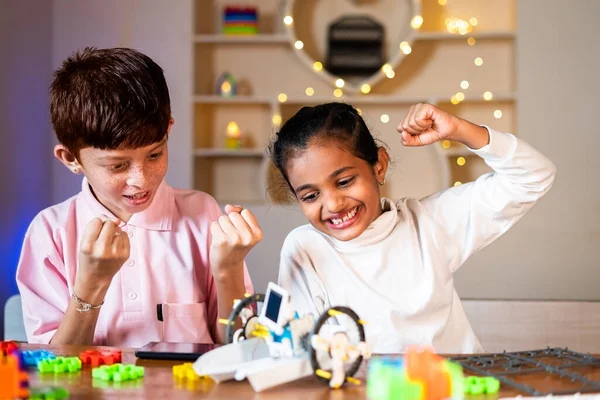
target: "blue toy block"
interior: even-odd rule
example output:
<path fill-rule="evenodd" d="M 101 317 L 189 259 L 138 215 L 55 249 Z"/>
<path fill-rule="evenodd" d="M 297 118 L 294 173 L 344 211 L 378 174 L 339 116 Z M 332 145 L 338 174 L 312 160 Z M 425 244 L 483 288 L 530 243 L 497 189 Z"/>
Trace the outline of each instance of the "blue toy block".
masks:
<path fill-rule="evenodd" d="M 36 367 L 40 361 L 48 359 L 52 359 L 57 358 L 55 354 L 49 351 L 45 350 L 36 350 L 32 351 L 22 351 L 22 357 L 25 367 Z"/>

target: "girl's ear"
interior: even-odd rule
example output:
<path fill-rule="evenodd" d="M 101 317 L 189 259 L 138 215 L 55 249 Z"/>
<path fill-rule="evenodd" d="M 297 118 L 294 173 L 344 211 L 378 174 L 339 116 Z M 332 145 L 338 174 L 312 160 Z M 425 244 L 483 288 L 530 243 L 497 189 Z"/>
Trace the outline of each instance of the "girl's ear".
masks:
<path fill-rule="evenodd" d="M 384 147 L 378 147 L 378 159 L 376 163 L 373 168 L 374 168 L 374 172 L 378 183 L 382 185 L 385 180 L 385 178 L 389 162 L 389 155 Z"/>

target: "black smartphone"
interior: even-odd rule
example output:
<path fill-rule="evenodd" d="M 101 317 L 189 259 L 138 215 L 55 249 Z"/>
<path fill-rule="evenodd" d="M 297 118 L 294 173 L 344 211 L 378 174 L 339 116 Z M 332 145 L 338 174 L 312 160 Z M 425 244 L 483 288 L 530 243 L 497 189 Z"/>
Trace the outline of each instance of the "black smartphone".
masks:
<path fill-rule="evenodd" d="M 159 342 L 150 342 L 135 351 L 135 356 L 141 359 L 179 360 L 188 361 L 195 361 L 202 355 L 220 346 L 219 344 L 193 343 L 181 343 Z"/>

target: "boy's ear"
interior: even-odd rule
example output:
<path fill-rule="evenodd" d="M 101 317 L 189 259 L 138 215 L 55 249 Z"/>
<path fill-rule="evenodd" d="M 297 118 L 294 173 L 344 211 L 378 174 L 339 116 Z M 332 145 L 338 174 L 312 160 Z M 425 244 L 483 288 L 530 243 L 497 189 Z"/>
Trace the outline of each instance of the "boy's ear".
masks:
<path fill-rule="evenodd" d="M 74 173 L 77 174 L 81 172 L 81 167 L 77 159 L 66 147 L 61 144 L 57 144 L 54 149 L 54 156 L 70 170 Z"/>
<path fill-rule="evenodd" d="M 171 117 L 169 121 L 169 123 L 167 131 L 167 138 L 169 137 L 171 130 L 171 129 L 174 124 L 174 119 Z"/>
<path fill-rule="evenodd" d="M 389 162 L 389 155 L 387 151 L 384 147 L 378 147 L 378 160 L 374 166 L 374 170 L 375 176 L 377 180 L 381 185 L 385 180 L 385 178 Z"/>

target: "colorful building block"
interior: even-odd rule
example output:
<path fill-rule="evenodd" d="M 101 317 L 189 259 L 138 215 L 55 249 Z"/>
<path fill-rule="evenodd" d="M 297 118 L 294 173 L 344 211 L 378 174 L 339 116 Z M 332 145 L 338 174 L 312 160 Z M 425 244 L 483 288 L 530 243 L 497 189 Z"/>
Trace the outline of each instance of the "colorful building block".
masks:
<path fill-rule="evenodd" d="M 499 392 L 500 386 L 500 381 L 493 377 L 484 377 L 470 376 L 465 379 L 465 394 L 475 395 L 488 394 L 494 394 Z"/>
<path fill-rule="evenodd" d="M 173 376 L 178 379 L 185 379 L 193 381 L 198 381 L 206 377 L 201 376 L 197 375 L 193 368 L 193 363 L 183 363 L 185 364 L 177 365 L 173 366 Z"/>
<path fill-rule="evenodd" d="M 223 33 L 227 35 L 254 35 L 258 33 L 258 8 L 249 6 L 245 7 L 226 6 L 224 10 L 223 15 Z"/>
<path fill-rule="evenodd" d="M 8 355 L 19 348 L 19 346 L 16 342 L 12 341 L 0 341 L 0 355 Z"/>
<path fill-rule="evenodd" d="M 370 361 L 367 382 L 367 397 L 372 400 L 439 400 L 451 398 L 464 398 L 464 378 L 462 368 L 459 364 L 449 361 L 428 350 L 420 351 L 411 349 L 401 358 L 376 358 Z"/>
<path fill-rule="evenodd" d="M 144 376 L 144 367 L 137 366 L 129 364 L 115 364 L 113 365 L 104 365 L 100 367 L 92 369 L 92 378 L 99 379 L 105 381 L 109 381 L 122 382 L 131 380 L 135 380 Z"/>
<path fill-rule="evenodd" d="M 121 351 L 117 350 L 111 351 L 107 350 L 105 351 L 91 350 L 81 352 L 79 357 L 84 365 L 90 365 L 93 367 L 98 367 L 102 365 L 111 365 L 122 362 L 122 355 Z"/>
<path fill-rule="evenodd" d="M 22 357 L 25 367 L 36 367 L 41 361 L 56 358 L 56 355 L 52 352 L 45 350 L 35 350 L 31 351 L 22 351 Z"/>
<path fill-rule="evenodd" d="M 69 393 L 66 389 L 59 387 L 49 387 L 47 388 L 32 388 L 30 391 L 30 395 L 29 400 L 60 400 L 68 398 Z"/>
<path fill-rule="evenodd" d="M 19 364 L 18 358 L 13 355 L 0 355 L 0 398 L 27 398 L 29 394 L 28 385 L 29 387 L 29 381 L 27 373 L 22 370 L 23 366 Z"/>
<path fill-rule="evenodd" d="M 56 357 L 58 358 L 47 359 L 41 360 L 37 365 L 39 372 L 44 373 L 63 373 L 67 372 L 71 373 L 79 371 L 82 369 L 82 361 L 77 357 Z"/>

